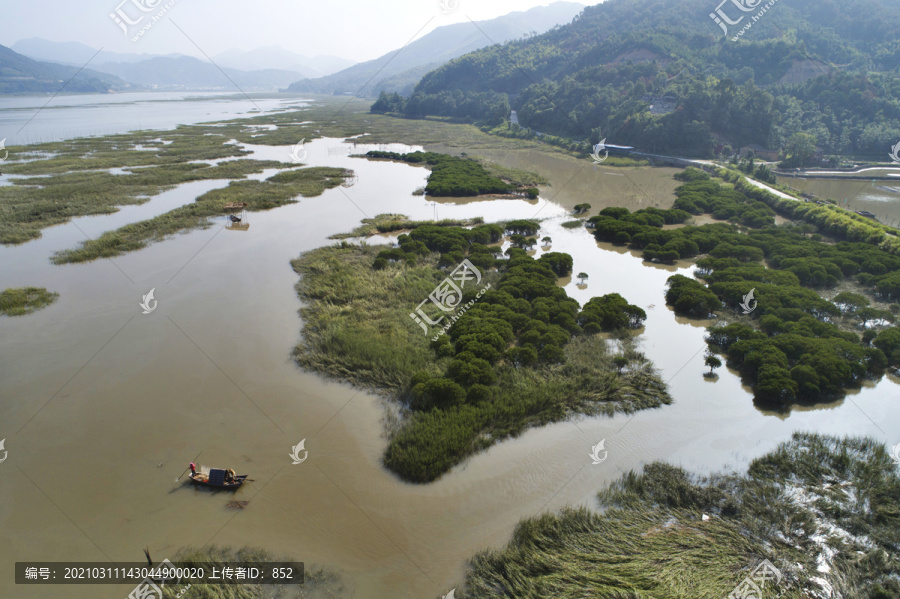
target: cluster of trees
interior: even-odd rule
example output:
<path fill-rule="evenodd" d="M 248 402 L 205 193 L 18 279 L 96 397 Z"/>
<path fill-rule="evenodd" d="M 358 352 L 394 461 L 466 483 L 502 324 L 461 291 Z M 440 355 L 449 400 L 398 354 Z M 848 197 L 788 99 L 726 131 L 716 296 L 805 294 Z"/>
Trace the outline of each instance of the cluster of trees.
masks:
<path fill-rule="evenodd" d="M 548 253 L 534 260 L 523 249 L 512 247 L 507 251 L 508 260 L 497 260 L 498 247 L 485 245 L 499 242 L 504 232 L 520 237 L 534 236 L 540 227 L 535 221 L 519 220 L 504 225 L 482 225 L 471 229 L 425 225 L 398 237 L 399 247 L 380 252 L 372 267 L 376 269 L 386 268 L 390 260 L 414 266 L 420 256 L 441 253 L 439 265 L 453 266 L 466 257 L 484 272 L 499 270 L 500 277 L 496 287 L 485 293 L 451 327 L 448 334 L 440 334 L 430 344 L 438 358 L 450 358 L 442 376 L 421 373 L 414 376 L 409 388 L 410 404 L 415 411 L 426 411 L 488 401 L 500 393 L 497 370 L 505 365 L 534 368 L 565 363 L 564 349 L 573 336 L 642 326 L 647 314 L 617 294 L 594 298 L 582 308 L 557 283 L 559 278 L 572 275 L 573 259 L 566 253 Z M 464 290 L 461 306 L 474 298 L 477 290 L 470 286 Z"/>
<path fill-rule="evenodd" d="M 842 330 L 834 322 L 841 317 L 854 319 L 859 327 L 892 323 L 899 304 L 892 310 L 874 309 L 864 295 L 846 292 L 835 295 L 833 302 L 822 298 L 818 290 L 832 288 L 848 277 L 871 287 L 874 294 L 886 299 L 900 298 L 900 256 L 878 245 L 859 241 L 824 242 L 812 225 L 775 227 L 766 222 L 762 228 L 744 230 L 733 224 L 718 224 L 662 230 L 664 222 L 684 220 L 684 211 L 643 210 L 633 213 L 623 208 L 611 208 L 590 219 L 597 240 L 618 240 L 644 250 L 645 260 L 664 260 L 705 255 L 696 262 L 696 275 L 707 284 L 678 274 L 669 279 L 666 300 L 677 312 L 702 318 L 726 305 L 738 310 L 751 290 L 755 290 L 755 309 L 751 312 L 759 327 L 735 324 L 710 330 L 709 342 L 743 373 L 759 400 L 776 406 L 840 395 L 845 388 L 858 385 L 861 379 L 890 365 L 900 366 L 900 334 L 895 327 L 878 332 L 867 327 L 862 334 Z M 748 208 L 762 212 L 759 199 L 737 189 L 724 189 L 701 172 L 689 170 L 678 177 L 687 183 L 677 189 L 678 206 L 724 211 L 738 222 Z"/>
<path fill-rule="evenodd" d="M 373 269 L 380 270 L 386 268 L 389 263 L 401 262 L 410 266 L 415 265 L 420 257 L 436 252 L 441 254 L 438 266 L 449 267 L 461 263 L 466 257 L 474 265 L 485 272 L 496 267 L 497 255 L 502 250 L 499 246 L 490 245 L 501 241 L 505 229 L 495 224 L 485 224 L 469 229 L 458 227 L 441 227 L 433 225 L 424 225 L 417 227 L 409 233 L 398 237 L 398 248 L 383 250 L 377 255 L 373 263 Z"/>
<path fill-rule="evenodd" d="M 773 185 L 777 184 L 777 177 L 766 164 L 755 165 L 755 159 L 751 156 L 740 160 L 737 164 L 738 170 L 760 181 Z"/>
<path fill-rule="evenodd" d="M 611 207 L 601 210 L 598 215 L 588 219 L 587 226 L 592 229 L 596 240 L 622 244 L 631 244 L 637 247 L 645 248 L 645 258 L 649 260 L 658 259 L 668 262 L 697 254 L 701 249 L 694 244 L 685 245 L 682 238 L 663 230 L 663 225 L 683 223 L 692 216 L 685 211 L 676 209 L 666 210 L 647 208 L 631 214 L 627 208 Z"/>
<path fill-rule="evenodd" d="M 686 183 L 675 190 L 677 199 L 672 207 L 697 215 L 705 213 L 711 214 L 716 220 L 726 220 L 755 228 L 759 228 L 774 224 L 775 211 L 763 202 L 749 199 L 742 193 L 734 189 L 725 187 L 710 178 L 709 174 L 698 169 L 690 168 L 676 176 Z"/>
<path fill-rule="evenodd" d="M 708 1 L 692 0 L 661 5 L 653 0 L 624 0 L 589 7 L 572 23 L 538 36 L 481 49 L 452 61 L 424 76 L 408 101 L 381 102 L 408 116 L 439 115 L 485 120 L 507 116 L 506 95 L 516 97 L 513 106 L 523 127 L 579 141 L 607 138 L 656 153 L 711 157 L 719 139 L 736 148 L 751 144 L 786 150 L 789 164 L 806 164 L 818 147 L 826 153 L 882 157 L 900 136 L 900 80 L 897 76 L 898 54 L 892 28 L 900 24 L 900 6 L 879 5 L 875 21 L 866 0 L 828 1 L 827 9 L 809 0 L 784 11 L 781 30 L 763 22 L 737 43 L 721 43 L 721 32 L 710 19 Z M 797 77 L 797 67 L 820 67 L 812 78 Z M 650 105 L 663 103 L 668 108 L 651 112 Z M 824 65 L 843 65 L 839 70 Z"/>
<path fill-rule="evenodd" d="M 735 188 L 749 198 L 763 202 L 781 214 L 793 220 L 801 220 L 815 226 L 819 232 L 840 240 L 863 242 L 880 248 L 891 254 L 900 254 L 900 239 L 897 231 L 870 219 L 828 203 L 820 204 L 804 201 L 797 201 L 777 196 L 764 189 L 749 184 L 737 173 L 720 170 L 719 174 L 727 181 L 733 183 Z"/>
<path fill-rule="evenodd" d="M 667 280 L 666 303 L 674 308 L 677 313 L 702 318 L 706 318 L 709 314 L 714 313 L 721 309 L 722 303 L 712 291 L 697 280 L 680 275 L 674 275 Z"/>
<path fill-rule="evenodd" d="M 586 333 L 623 329 L 635 329 L 642 326 L 647 317 L 646 312 L 638 306 L 628 304 L 627 300 L 617 293 L 613 293 L 600 297 L 593 298 L 587 302 L 578 317 L 578 323 Z"/>
<path fill-rule="evenodd" d="M 396 160 L 415 164 L 424 163 L 432 167 L 425 190 L 425 194 L 437 197 L 463 197 L 494 193 L 501 194 L 515 192 L 523 193 L 532 199 L 538 197 L 538 190 L 534 188 L 517 189 L 518 187 L 488 173 L 482 164 L 472 159 L 431 152 L 415 152 L 406 154 L 382 151 L 369 151 L 365 156 L 372 158 Z"/>
<path fill-rule="evenodd" d="M 771 314 L 758 330 L 744 324 L 736 323 L 710 329 L 709 342 L 728 357 L 730 363 L 739 368 L 752 385 L 757 398 L 767 404 L 783 408 L 797 401 L 818 401 L 824 398 L 841 396 L 844 388 L 856 386 L 867 373 L 881 371 L 888 363 L 883 351 L 875 347 L 865 347 L 855 333 L 843 332 L 832 324 L 823 322 L 811 316 L 803 316 L 799 320 L 785 321 Z"/>

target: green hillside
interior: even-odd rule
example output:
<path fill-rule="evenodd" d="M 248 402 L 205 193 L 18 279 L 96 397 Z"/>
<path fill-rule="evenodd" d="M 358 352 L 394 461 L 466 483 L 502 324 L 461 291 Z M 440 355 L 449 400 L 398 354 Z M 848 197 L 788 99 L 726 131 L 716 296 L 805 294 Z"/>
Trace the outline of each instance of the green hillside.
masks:
<path fill-rule="evenodd" d="M 814 136 L 813 144 L 826 154 L 883 157 L 900 138 L 900 40 L 900 3 L 883 0 L 778 0 L 753 22 L 759 10 L 743 13 L 727 1 L 720 10 L 733 21 L 744 15 L 741 23 L 728 28 L 728 37 L 710 16 L 717 8 L 714 0 L 610 0 L 588 8 L 572 23 L 531 38 L 490 47 L 462 56 L 425 75 L 409 98 L 383 96 L 372 111 L 403 113 L 408 116 L 442 115 L 495 125 L 501 124 L 509 107 L 517 111 L 521 126 L 579 141 L 631 145 L 646 151 L 707 157 L 728 145 L 735 148 L 751 144 L 786 150 L 800 159 L 801 132 Z M 762 0 L 742 0 L 744 5 L 763 8 Z"/>

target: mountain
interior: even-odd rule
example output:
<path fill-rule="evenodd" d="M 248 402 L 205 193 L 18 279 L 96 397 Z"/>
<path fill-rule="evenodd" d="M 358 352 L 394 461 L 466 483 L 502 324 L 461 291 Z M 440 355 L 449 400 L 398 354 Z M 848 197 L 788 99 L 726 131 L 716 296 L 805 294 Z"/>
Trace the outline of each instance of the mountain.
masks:
<path fill-rule="evenodd" d="M 0 45 L 0 94 L 37 93 L 56 93 L 65 85 L 64 91 L 70 93 L 104 93 L 112 91 L 125 91 L 133 87 L 118 77 L 88 69 L 80 70 L 76 67 L 33 60 L 16 52 L 5 46 Z"/>
<path fill-rule="evenodd" d="M 10 48 L 16 52 L 35 60 L 54 62 L 80 67 L 91 61 L 91 65 L 109 62 L 126 63 L 138 62 L 156 57 L 160 55 L 129 53 L 120 53 L 101 50 L 99 54 L 97 49 L 78 42 L 55 42 L 37 38 L 30 38 L 15 42 Z M 179 54 L 170 54 L 169 57 L 183 56 Z"/>
<path fill-rule="evenodd" d="M 97 49 L 77 42 L 54 42 L 36 38 L 17 41 L 12 47 L 17 52 L 33 59 L 80 67 L 89 63 L 90 69 L 115 76 L 106 78 L 113 80 L 120 78 L 134 84 L 160 90 L 209 90 L 234 89 L 234 83 L 245 90 L 272 90 L 284 87 L 305 74 L 319 75 L 338 70 L 354 63 L 340 58 L 327 56 L 307 58 L 277 47 L 260 48 L 249 52 L 233 50 L 214 57 L 215 64 L 181 54 L 161 55 L 111 52 Z M 222 67 L 228 77 L 224 76 L 218 67 Z"/>
<path fill-rule="evenodd" d="M 294 71 L 271 69 L 249 71 L 227 68 L 219 69 L 216 65 L 188 56 L 178 57 L 158 57 L 134 63 L 123 63 L 113 62 L 98 64 L 94 68 L 105 73 L 110 73 L 133 83 L 159 90 L 235 90 L 235 85 L 244 91 L 275 90 L 296 79 L 298 73 Z"/>
<path fill-rule="evenodd" d="M 348 92 L 363 95 L 376 95 L 381 91 L 401 91 L 410 90 L 424 73 L 448 61 L 472 51 L 496 43 L 501 43 L 537 32 L 544 32 L 555 26 L 569 22 L 585 7 L 581 4 L 572 2 L 557 2 L 545 7 L 537 7 L 524 12 L 515 12 L 492 20 L 477 22 L 477 27 L 470 23 L 460 23 L 440 27 L 404 47 L 373 60 L 361 63 L 327 77 L 297 81 L 289 87 L 287 91 L 343 94 Z"/>
<path fill-rule="evenodd" d="M 293 71 L 297 72 L 306 77 L 322 77 L 352 66 L 356 62 L 334 56 L 322 56 L 308 57 L 298 54 L 277 46 L 267 46 L 248 51 L 237 50 L 233 49 L 214 56 L 213 60 L 220 66 L 243 70 L 256 70 L 275 69 Z"/>
<path fill-rule="evenodd" d="M 797 164 L 816 154 L 884 157 L 900 138 L 900 50 L 895 33 L 900 30 L 900 4 L 895 0 L 797 0 L 763 4 L 761 0 L 742 0 L 743 13 L 734 2 L 721 4 L 722 22 L 709 0 L 609 0 L 588 8 L 572 23 L 533 37 L 477 50 L 447 63 L 424 76 L 409 98 L 385 94 L 372 111 L 403 113 L 407 116 L 442 115 L 477 121 L 493 126 L 503 123 L 513 108 L 524 127 L 587 144 L 604 140 L 653 152 L 705 157 L 754 144 L 783 152 Z M 524 137 L 528 132 L 508 123 L 497 133 Z"/>

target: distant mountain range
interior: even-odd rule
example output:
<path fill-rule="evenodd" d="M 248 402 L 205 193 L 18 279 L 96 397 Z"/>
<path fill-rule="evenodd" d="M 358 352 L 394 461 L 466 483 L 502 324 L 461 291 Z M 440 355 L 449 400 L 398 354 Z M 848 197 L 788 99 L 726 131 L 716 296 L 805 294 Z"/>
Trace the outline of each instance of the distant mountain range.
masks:
<path fill-rule="evenodd" d="M 77 67 L 33 60 L 16 52 L 5 46 L 0 45 L 0 94 L 53 93 L 59 91 L 62 85 L 66 84 L 64 91 L 71 93 L 75 92 L 86 93 L 106 93 L 112 91 L 126 91 L 135 87 L 116 76 L 89 69 L 81 70 Z"/>
<path fill-rule="evenodd" d="M 109 62 L 95 66 L 97 70 L 115 75 L 123 79 L 154 90 L 229 90 L 234 91 L 236 86 L 243 91 L 260 90 L 273 90 L 284 86 L 297 76 L 296 71 L 273 69 L 246 71 L 224 67 L 220 69 L 214 64 L 187 56 L 177 57 L 158 57 L 134 63 L 119 63 Z"/>
<path fill-rule="evenodd" d="M 130 87 L 160 90 L 233 90 L 236 85 L 245 91 L 278 89 L 286 86 L 300 77 L 323 76 L 351 65 L 352 61 L 332 56 L 305 57 L 276 46 L 260 48 L 251 51 L 231 50 L 213 57 L 213 63 L 180 54 L 158 55 L 101 51 L 77 42 L 53 42 L 37 38 L 17 41 L 12 47 L 13 52 L 4 59 L 0 58 L 0 83 L 7 67 L 6 62 L 19 70 L 12 76 L 21 78 L 28 69 L 34 70 L 38 80 L 53 80 L 48 73 L 73 73 L 88 62 L 95 80 L 90 84 L 81 81 L 82 88 L 68 91 L 119 91 Z M 9 93 L 27 93 L 36 89 L 23 89 L 24 85 L 17 86 L 8 81 Z"/>
<path fill-rule="evenodd" d="M 355 64 L 355 61 L 333 56 L 324 56 L 306 57 L 292 52 L 278 46 L 269 46 L 246 51 L 232 49 L 214 56 L 213 60 L 221 66 L 248 71 L 274 69 L 299 72 L 306 77 L 320 77 L 332 74 Z"/>
<path fill-rule="evenodd" d="M 131 53 L 120 53 L 102 50 L 98 53 L 97 49 L 78 42 L 55 42 L 37 38 L 30 38 L 15 42 L 9 47 L 14 51 L 34 60 L 51 62 L 80 67 L 91 61 L 91 67 L 107 62 L 132 63 L 158 57 L 160 55 Z M 166 56 L 175 57 L 184 56 L 180 54 L 170 54 Z"/>
<path fill-rule="evenodd" d="M 409 93 L 423 75 L 449 61 L 468 53 L 494 44 L 498 44 L 532 34 L 541 34 L 556 26 L 568 23 L 585 8 L 582 4 L 574 2 L 557 2 L 545 7 L 536 7 L 524 12 L 516 12 L 491 20 L 472 23 L 467 22 L 440 27 L 403 48 L 370 61 L 364 62 L 327 76 L 318 78 L 307 78 L 291 84 L 287 91 L 340 94 L 351 93 L 366 96 L 378 95 L 382 91 Z"/>

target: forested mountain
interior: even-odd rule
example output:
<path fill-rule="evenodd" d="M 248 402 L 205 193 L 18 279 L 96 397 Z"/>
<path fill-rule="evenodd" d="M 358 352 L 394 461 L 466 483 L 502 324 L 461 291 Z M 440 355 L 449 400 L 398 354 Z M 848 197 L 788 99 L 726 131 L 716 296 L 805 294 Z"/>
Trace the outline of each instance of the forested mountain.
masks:
<path fill-rule="evenodd" d="M 572 2 L 557 2 L 545 7 L 536 7 L 524 12 L 516 12 L 494 19 L 477 23 L 477 27 L 468 22 L 442 26 L 406 46 L 373 60 L 361 63 L 326 77 L 298 81 L 289 86 L 288 91 L 343 94 L 376 95 L 382 91 L 397 91 L 408 94 L 424 74 L 448 61 L 493 43 L 502 43 L 534 32 L 542 33 L 555 26 L 570 22 L 583 8 L 583 4 Z"/>
<path fill-rule="evenodd" d="M 63 84 L 68 82 L 64 90 L 69 93 L 82 92 L 104 93 L 110 91 L 123 91 L 131 86 L 115 76 L 86 69 L 80 71 L 75 67 L 36 61 L 17 53 L 5 46 L 0 45 L 0 94 L 35 93 L 51 93 L 58 92 Z"/>
<path fill-rule="evenodd" d="M 441 115 L 499 124 L 512 107 L 524 127 L 585 142 L 631 145 L 648 151 L 706 157 L 727 145 L 737 148 L 751 144 L 785 150 L 795 158 L 818 148 L 826 154 L 870 155 L 884 158 L 900 137 L 900 40 L 900 3 L 896 0 L 785 0 L 768 7 L 760 0 L 735 0 L 717 5 L 715 0 L 611 0 L 588 8 L 571 23 L 541 35 L 475 51 L 430 72 L 417 85 L 410 99 L 384 95 L 372 110 L 402 113 L 410 116 Z M 744 13 L 736 5 L 753 8 Z M 723 17 L 721 26 L 712 17 Z"/>

